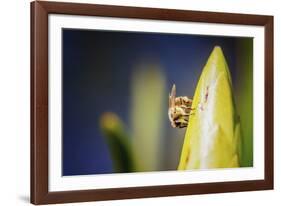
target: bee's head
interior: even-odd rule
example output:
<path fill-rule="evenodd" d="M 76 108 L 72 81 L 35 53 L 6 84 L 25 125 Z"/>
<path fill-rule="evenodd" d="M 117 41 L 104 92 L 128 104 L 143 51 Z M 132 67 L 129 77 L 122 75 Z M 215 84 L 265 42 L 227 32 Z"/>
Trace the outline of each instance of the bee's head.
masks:
<path fill-rule="evenodd" d="M 168 114 L 170 122 L 171 122 L 172 127 L 180 127 L 181 123 L 182 123 L 184 114 L 184 110 L 180 107 L 177 106 L 169 108 Z"/>

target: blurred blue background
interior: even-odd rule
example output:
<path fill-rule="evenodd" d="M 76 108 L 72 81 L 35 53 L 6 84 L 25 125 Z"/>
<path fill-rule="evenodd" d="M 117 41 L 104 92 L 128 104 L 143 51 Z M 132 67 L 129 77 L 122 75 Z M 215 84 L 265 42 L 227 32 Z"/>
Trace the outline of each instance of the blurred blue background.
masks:
<path fill-rule="evenodd" d="M 109 150 L 99 125 L 100 117 L 104 112 L 114 112 L 122 119 L 129 134 L 132 130 L 132 102 L 138 97 L 134 92 L 134 83 L 140 74 L 139 83 L 144 85 L 149 84 L 141 75 L 142 71 L 148 70 L 152 67 L 157 69 L 157 74 L 161 76 L 162 85 L 161 90 L 164 94 L 163 104 L 159 105 L 160 112 L 164 113 L 161 117 L 160 138 L 157 152 L 159 165 L 147 170 L 176 170 L 181 150 L 185 129 L 175 129 L 171 127 L 167 116 L 168 106 L 168 95 L 173 84 L 177 85 L 177 96 L 187 96 L 192 97 L 199 77 L 210 53 L 215 45 L 221 45 L 231 72 L 234 88 L 239 88 L 239 80 L 241 73 L 237 67 L 241 63 L 241 46 L 244 41 L 252 43 L 252 39 L 248 38 L 216 37 L 208 36 L 150 33 L 143 33 L 108 31 L 63 29 L 63 175 L 78 175 L 110 173 L 114 172 Z M 153 104 L 154 98 L 140 100 Z M 142 109 L 143 116 L 146 110 Z M 236 92 L 236 96 L 242 95 Z M 146 148 L 142 148 L 144 154 Z M 250 79 L 252 74 L 248 74 Z M 151 91 L 147 89 L 147 94 Z M 248 79 L 244 80 L 252 82 Z"/>

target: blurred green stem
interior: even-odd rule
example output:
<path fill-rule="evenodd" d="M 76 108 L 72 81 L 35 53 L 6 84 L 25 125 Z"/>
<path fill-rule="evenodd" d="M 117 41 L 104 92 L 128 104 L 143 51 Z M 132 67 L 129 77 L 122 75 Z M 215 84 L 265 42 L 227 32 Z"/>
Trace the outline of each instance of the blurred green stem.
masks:
<path fill-rule="evenodd" d="M 141 64 L 136 68 L 132 78 L 132 99 L 131 114 L 133 145 L 132 143 L 134 158 L 134 163 L 135 161 L 137 171 L 152 171 L 159 170 L 163 156 L 162 152 L 163 144 L 163 127 L 166 113 L 165 106 L 166 102 L 165 82 L 165 78 L 158 63 L 146 63 Z"/>
<path fill-rule="evenodd" d="M 131 144 L 129 140 L 128 136 L 125 131 L 123 122 L 122 122 L 116 114 L 112 113 L 104 113 L 101 118 L 100 124 L 106 140 L 109 147 L 109 150 L 111 154 L 112 162 L 113 160 L 114 171 L 122 173 L 127 172 L 131 172 L 134 170 L 132 157 Z"/>

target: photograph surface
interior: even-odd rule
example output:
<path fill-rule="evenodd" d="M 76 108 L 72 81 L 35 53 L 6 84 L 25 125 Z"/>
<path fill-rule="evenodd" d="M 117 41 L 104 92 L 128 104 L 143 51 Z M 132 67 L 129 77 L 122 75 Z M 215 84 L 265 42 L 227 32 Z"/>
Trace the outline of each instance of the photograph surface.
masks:
<path fill-rule="evenodd" d="M 62 135 L 62 168 L 63 176 L 140 172 L 209 169 L 220 169 L 246 167 L 253 167 L 253 38 L 181 34 L 138 32 L 110 31 L 78 29 L 62 29 L 62 124 L 63 128 Z"/>

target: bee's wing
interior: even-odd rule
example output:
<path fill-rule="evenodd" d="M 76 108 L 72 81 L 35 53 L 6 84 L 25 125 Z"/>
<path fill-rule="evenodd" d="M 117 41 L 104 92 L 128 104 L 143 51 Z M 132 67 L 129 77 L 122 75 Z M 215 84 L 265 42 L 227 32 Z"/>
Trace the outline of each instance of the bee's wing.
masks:
<path fill-rule="evenodd" d="M 171 92 L 169 96 L 169 108 L 176 106 L 175 105 L 176 90 L 176 87 L 174 83 L 171 91 Z"/>

